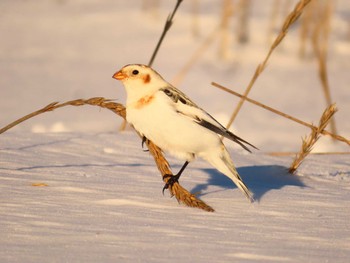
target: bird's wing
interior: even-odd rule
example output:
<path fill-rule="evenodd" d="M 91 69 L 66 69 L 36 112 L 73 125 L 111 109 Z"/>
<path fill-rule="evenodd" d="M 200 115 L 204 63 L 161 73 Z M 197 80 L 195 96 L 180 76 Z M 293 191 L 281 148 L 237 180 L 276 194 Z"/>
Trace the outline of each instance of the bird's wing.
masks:
<path fill-rule="evenodd" d="M 237 136 L 228 130 L 223 126 L 209 114 L 205 111 L 199 107 L 190 99 L 183 93 L 174 87 L 170 86 L 160 89 L 160 91 L 164 93 L 172 102 L 172 104 L 177 112 L 189 118 L 201 126 L 210 130 L 239 144 L 243 148 L 248 151 L 251 152 L 249 148 L 245 144 L 257 149 L 256 147 L 243 139 Z"/>

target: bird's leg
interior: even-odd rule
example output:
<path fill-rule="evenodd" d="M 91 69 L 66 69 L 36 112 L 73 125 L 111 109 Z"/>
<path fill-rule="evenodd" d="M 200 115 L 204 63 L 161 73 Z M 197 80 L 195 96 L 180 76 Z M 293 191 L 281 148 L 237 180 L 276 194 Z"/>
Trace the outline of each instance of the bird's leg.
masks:
<path fill-rule="evenodd" d="M 169 188 L 169 186 L 171 187 L 176 181 L 177 183 L 182 173 L 185 169 L 189 163 L 190 162 L 186 161 L 180 170 L 176 175 L 168 174 L 164 175 L 163 178 L 169 178 L 165 185 L 164 186 L 162 191 L 164 195 L 164 190 Z"/>
<path fill-rule="evenodd" d="M 142 149 L 144 149 L 144 145 L 148 140 L 144 135 L 142 138 L 142 145 L 141 143 Z M 146 152 L 149 150 L 146 150 L 148 149 L 144 150 Z"/>

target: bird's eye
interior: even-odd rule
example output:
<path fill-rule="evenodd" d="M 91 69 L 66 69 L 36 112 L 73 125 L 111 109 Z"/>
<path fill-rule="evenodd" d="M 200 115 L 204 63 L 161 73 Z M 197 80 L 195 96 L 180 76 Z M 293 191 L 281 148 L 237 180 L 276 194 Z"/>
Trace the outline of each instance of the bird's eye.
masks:
<path fill-rule="evenodd" d="M 137 70 L 133 70 L 132 73 L 134 75 L 138 75 L 139 73 L 139 71 Z"/>

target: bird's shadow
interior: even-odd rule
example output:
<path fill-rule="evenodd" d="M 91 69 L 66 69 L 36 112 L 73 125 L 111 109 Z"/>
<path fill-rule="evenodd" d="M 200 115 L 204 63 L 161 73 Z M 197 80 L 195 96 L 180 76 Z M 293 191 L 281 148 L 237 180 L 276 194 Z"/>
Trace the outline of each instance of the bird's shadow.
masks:
<path fill-rule="evenodd" d="M 253 166 L 241 167 L 237 169 L 238 172 L 247 186 L 254 194 L 254 199 L 258 201 L 269 191 L 272 190 L 280 189 L 286 186 L 307 187 L 301 180 L 298 176 L 291 175 L 286 167 L 277 165 L 265 165 L 263 166 Z M 209 177 L 206 183 L 196 185 L 191 191 L 193 193 L 200 193 L 198 196 L 208 194 L 208 192 L 204 193 L 202 192 L 208 189 L 208 186 L 213 185 L 221 187 L 223 190 L 227 189 L 231 189 L 235 187 L 231 179 L 222 174 L 215 169 L 201 169 L 209 175 Z"/>

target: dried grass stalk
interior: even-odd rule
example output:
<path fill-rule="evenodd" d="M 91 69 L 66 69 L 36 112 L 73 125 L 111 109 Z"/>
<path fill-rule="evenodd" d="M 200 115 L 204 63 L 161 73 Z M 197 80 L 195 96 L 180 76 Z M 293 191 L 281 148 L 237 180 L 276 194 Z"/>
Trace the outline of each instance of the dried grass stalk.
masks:
<path fill-rule="evenodd" d="M 166 34 L 171 27 L 173 23 L 173 19 L 175 15 L 178 8 L 183 0 L 177 0 L 177 2 L 172 12 L 168 17 L 165 24 L 160 38 L 153 53 L 149 62 L 148 65 L 149 66 L 151 67 L 157 54 L 162 43 Z"/>
<path fill-rule="evenodd" d="M 317 127 L 313 125 L 298 119 L 292 116 L 275 109 L 257 101 L 249 98 L 250 97 L 244 97 L 247 101 L 256 105 L 272 112 L 286 118 L 312 129 L 317 129 Z M 324 129 L 321 133 L 325 135 L 329 135 L 330 136 L 334 139 L 346 143 L 350 146 L 350 141 L 344 137 L 340 136 L 341 135 L 334 134 Z M 212 85 L 225 91 L 238 97 L 243 98 L 244 96 L 228 88 L 218 84 L 212 81 Z"/>
<path fill-rule="evenodd" d="M 334 1 L 330 1 L 328 0 L 323 3 L 315 2 L 319 4 L 316 9 L 317 14 L 315 16 L 317 23 L 316 23 L 312 37 L 312 43 L 314 51 L 318 60 L 318 72 L 322 86 L 326 102 L 329 107 L 332 103 L 329 81 L 328 76 L 327 64 L 328 48 L 328 42 L 329 38 L 331 14 L 332 14 Z M 333 118 L 330 123 L 330 128 L 333 133 L 337 133 L 335 119 Z"/>
<path fill-rule="evenodd" d="M 99 106 L 103 108 L 106 108 L 113 111 L 114 112 L 125 119 L 126 115 L 125 108 L 122 104 L 116 103 L 102 97 L 93 97 L 95 98 L 86 99 L 88 100 L 80 99 L 74 100 L 63 103 L 54 102 L 49 104 L 43 108 L 29 114 L 19 119 L 0 129 L 0 134 L 1 134 L 15 126 L 31 118 L 43 113 L 55 110 L 56 109 L 66 106 L 73 106 L 90 105 Z"/>
<path fill-rule="evenodd" d="M 59 108 L 66 106 L 77 106 L 88 105 L 97 106 L 108 109 L 112 111 L 124 119 L 126 118 L 126 112 L 125 108 L 122 104 L 116 103 L 108 99 L 101 97 L 95 97 L 86 100 L 80 99 L 70 101 L 63 103 L 54 102 L 49 104 L 43 108 L 27 115 L 23 117 L 0 129 L 0 134 L 1 134 L 15 126 L 33 117 L 46 112 L 52 111 Z M 213 213 L 214 209 L 202 201 L 196 198 L 197 197 L 189 192 L 178 183 L 174 183 L 169 189 L 171 196 L 175 196 L 179 203 L 182 203 L 190 207 L 196 207 Z M 164 175 L 172 174 L 170 167 L 167 161 L 159 148 L 154 144 L 150 140 L 147 143 L 148 148 L 154 159 L 158 168 L 162 175 L 165 184 L 169 178 Z"/>
<path fill-rule="evenodd" d="M 240 0 L 238 4 L 238 28 L 237 39 L 239 43 L 243 44 L 248 42 L 249 40 L 249 25 L 248 27 L 249 21 L 249 17 L 251 5 L 251 0 Z"/>
<path fill-rule="evenodd" d="M 160 1 L 158 0 L 143 0 L 141 8 L 146 11 L 150 13 L 154 18 L 158 18 L 159 16 L 160 5 Z"/>
<path fill-rule="evenodd" d="M 198 48 L 192 55 L 185 64 L 179 72 L 174 78 L 172 82 L 173 86 L 179 86 L 182 81 L 188 72 L 204 53 L 212 43 L 220 31 L 219 32 L 218 27 L 215 27 L 215 28 L 204 40 Z"/>
<path fill-rule="evenodd" d="M 200 36 L 199 21 L 199 11 L 200 7 L 199 4 L 199 0 L 193 0 L 191 3 L 192 21 L 191 30 L 194 37 L 198 37 Z"/>
<path fill-rule="evenodd" d="M 271 13 L 269 17 L 270 19 L 269 24 L 268 39 L 268 43 L 270 46 L 273 40 L 274 34 L 274 32 L 275 32 L 278 15 L 280 8 L 281 1 L 279 0 L 274 0 L 273 4 L 272 5 Z"/>
<path fill-rule="evenodd" d="M 264 70 L 271 55 L 275 49 L 281 42 L 284 38 L 288 32 L 288 30 L 293 23 L 299 18 L 302 13 L 304 9 L 311 0 L 300 0 L 295 7 L 293 11 L 289 14 L 285 20 L 281 30 L 279 34 L 274 41 L 271 46 L 269 51 L 264 60 L 261 64 L 259 64 L 249 84 L 244 93 L 243 97 L 238 104 L 231 117 L 227 125 L 227 129 L 231 126 L 242 106 L 245 101 L 245 99 L 248 95 L 250 91 L 257 79 Z"/>
<path fill-rule="evenodd" d="M 321 134 L 324 130 L 337 110 L 335 104 L 330 105 L 332 106 L 327 107 L 327 108 L 324 112 L 319 122 L 317 129 L 313 129 L 310 135 L 309 136 L 302 139 L 302 147 L 300 151 L 296 156 L 289 169 L 289 173 L 294 173 L 303 161 L 312 150 L 315 144 L 320 137 Z"/>
<path fill-rule="evenodd" d="M 299 56 L 304 59 L 306 55 L 307 41 L 311 31 L 312 26 L 313 28 L 314 19 L 313 15 L 314 11 L 317 7 L 317 1 L 313 1 L 309 6 L 309 7 L 305 9 L 304 14 L 301 20 L 300 29 L 300 37 Z"/>
<path fill-rule="evenodd" d="M 218 54 L 220 59 L 224 59 L 222 60 L 228 59 L 229 55 L 229 51 L 230 41 L 228 26 L 233 13 L 233 7 L 231 1 L 232 0 L 223 0 L 223 4 L 222 8 L 221 19 L 220 27 L 221 35 Z"/>
<path fill-rule="evenodd" d="M 169 189 L 171 196 L 175 196 L 179 203 L 183 203 L 190 207 L 196 207 L 212 213 L 214 209 L 202 201 L 196 198 L 197 197 L 189 192 L 178 183 L 174 183 Z M 172 174 L 170 167 L 167 161 L 158 147 L 150 141 L 148 140 L 147 145 L 150 152 L 154 158 L 157 165 L 158 169 L 161 173 L 165 184 L 169 178 L 164 175 Z"/>
<path fill-rule="evenodd" d="M 272 156 L 282 157 L 287 156 L 294 156 L 298 153 L 294 152 L 265 152 L 265 154 Z M 350 155 L 350 152 L 311 152 L 310 155 Z"/>

